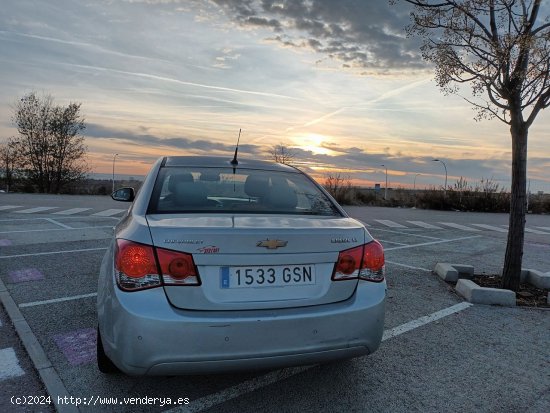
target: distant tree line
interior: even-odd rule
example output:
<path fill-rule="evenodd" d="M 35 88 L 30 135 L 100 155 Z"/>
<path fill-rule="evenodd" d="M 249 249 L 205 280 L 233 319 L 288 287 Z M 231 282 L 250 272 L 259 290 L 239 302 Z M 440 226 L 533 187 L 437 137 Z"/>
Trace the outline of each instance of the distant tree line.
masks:
<path fill-rule="evenodd" d="M 22 97 L 14 104 L 12 120 L 17 129 L 18 135 L 8 138 L 6 142 L 0 144 L 0 169 L 3 180 L 3 189 L 45 193 L 61 193 L 68 186 L 84 179 L 89 169 L 85 159 L 87 151 L 81 132 L 85 129 L 84 119 L 81 113 L 81 103 L 70 103 L 65 106 L 55 104 L 53 98 L 49 95 L 39 97 L 34 91 Z"/>

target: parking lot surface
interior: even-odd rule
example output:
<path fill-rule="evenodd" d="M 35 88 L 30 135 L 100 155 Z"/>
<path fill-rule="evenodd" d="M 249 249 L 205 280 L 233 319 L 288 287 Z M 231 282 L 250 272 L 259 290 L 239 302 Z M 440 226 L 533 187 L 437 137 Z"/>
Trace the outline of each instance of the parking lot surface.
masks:
<path fill-rule="evenodd" d="M 377 352 L 367 357 L 321 366 L 309 366 L 272 371 L 206 376 L 139 378 L 119 375 L 105 376 L 95 366 L 95 305 L 98 269 L 112 233 L 112 227 L 125 212 L 126 204 L 114 202 L 107 197 L 84 197 L 2 194 L 0 202 L 0 288 L 13 303 L 47 360 L 35 370 L 31 359 L 19 341 L 8 314 L 0 310 L 0 405 L 1 411 L 52 411 L 54 403 L 58 411 L 177 412 L 278 412 L 357 411 L 391 412 L 402 411 L 442 412 L 458 411 L 545 412 L 550 410 L 550 310 L 490 307 L 466 303 L 445 283 L 431 272 L 437 262 L 473 264 L 477 273 L 497 273 L 501 270 L 506 239 L 507 216 L 503 214 L 483 214 L 360 207 L 346 208 L 350 215 L 365 222 L 373 236 L 381 241 L 386 251 L 388 294 L 384 341 Z M 550 272 L 550 216 L 528 216 L 523 267 Z M 15 407 L 9 400 L 24 386 L 38 395 L 47 396 L 40 379 L 48 381 L 52 373 L 59 381 L 51 404 Z"/>

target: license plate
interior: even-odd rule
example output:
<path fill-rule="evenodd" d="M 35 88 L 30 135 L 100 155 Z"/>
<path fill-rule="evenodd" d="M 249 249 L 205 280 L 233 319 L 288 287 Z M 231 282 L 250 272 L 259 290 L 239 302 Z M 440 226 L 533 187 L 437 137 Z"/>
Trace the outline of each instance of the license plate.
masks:
<path fill-rule="evenodd" d="M 315 284 L 315 265 L 310 264 L 304 265 L 276 266 L 227 267 L 221 267 L 220 273 L 221 289 L 240 288 L 257 288 L 270 287 L 293 286 L 310 285 Z"/>

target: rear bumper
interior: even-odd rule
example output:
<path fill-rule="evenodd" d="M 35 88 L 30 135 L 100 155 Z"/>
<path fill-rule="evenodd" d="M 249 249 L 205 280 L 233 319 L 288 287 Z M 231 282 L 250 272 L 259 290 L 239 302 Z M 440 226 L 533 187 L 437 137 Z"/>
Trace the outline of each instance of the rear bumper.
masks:
<path fill-rule="evenodd" d="M 383 332 L 385 304 L 385 283 L 378 284 L 360 281 L 355 293 L 350 299 L 337 303 L 307 307 L 270 310 L 230 311 L 191 311 L 175 309 L 167 302 L 164 291 L 160 288 L 133 293 L 125 293 L 114 287 L 110 294 L 103 294 L 98 297 L 99 323 L 106 355 L 124 372 L 133 375 L 162 375 L 214 373 L 239 370 L 266 369 L 330 361 L 342 358 L 349 358 L 372 353 L 379 347 Z"/>

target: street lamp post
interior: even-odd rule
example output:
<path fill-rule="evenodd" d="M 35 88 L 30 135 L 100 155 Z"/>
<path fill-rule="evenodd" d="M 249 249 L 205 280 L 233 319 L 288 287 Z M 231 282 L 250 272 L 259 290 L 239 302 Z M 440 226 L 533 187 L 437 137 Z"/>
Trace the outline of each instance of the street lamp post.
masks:
<path fill-rule="evenodd" d="M 444 196 L 446 196 L 447 182 L 448 175 L 447 172 L 447 168 L 445 162 L 441 160 L 437 159 L 433 159 L 432 161 L 437 162 L 441 162 L 443 164 L 445 171 L 445 181 L 444 192 Z"/>
<path fill-rule="evenodd" d="M 416 193 L 416 177 L 422 174 L 418 173 L 414 176 L 413 185 L 413 192 Z"/>
<path fill-rule="evenodd" d="M 115 190 L 115 163 L 116 157 L 120 154 L 116 153 L 113 157 L 112 170 L 112 192 L 116 191 Z"/>
<path fill-rule="evenodd" d="M 387 200 L 387 195 L 388 183 L 387 166 L 386 166 L 383 164 L 380 166 L 385 167 L 385 192 L 384 199 Z"/>

